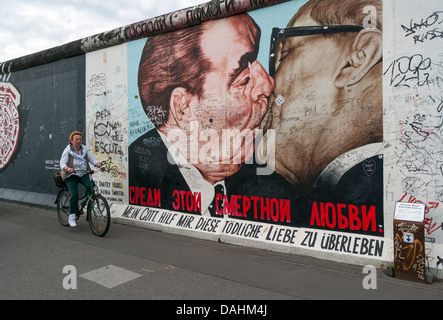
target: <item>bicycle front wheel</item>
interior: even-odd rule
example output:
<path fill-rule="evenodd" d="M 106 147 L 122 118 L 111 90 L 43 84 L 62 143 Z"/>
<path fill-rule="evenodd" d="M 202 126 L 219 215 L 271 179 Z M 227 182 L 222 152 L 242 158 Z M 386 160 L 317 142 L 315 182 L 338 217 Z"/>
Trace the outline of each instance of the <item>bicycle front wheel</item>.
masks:
<path fill-rule="evenodd" d="M 70 213 L 70 194 L 68 190 L 64 189 L 61 189 L 58 195 L 57 202 L 57 215 L 60 222 L 63 226 L 68 226 L 69 224 L 69 220 L 68 220 Z"/>
<path fill-rule="evenodd" d="M 89 202 L 87 210 L 88 219 L 90 227 L 93 233 L 98 236 L 102 237 L 109 231 L 111 217 L 110 213 L 110 209 L 107 200 L 101 195 L 95 195 L 93 199 Z"/>

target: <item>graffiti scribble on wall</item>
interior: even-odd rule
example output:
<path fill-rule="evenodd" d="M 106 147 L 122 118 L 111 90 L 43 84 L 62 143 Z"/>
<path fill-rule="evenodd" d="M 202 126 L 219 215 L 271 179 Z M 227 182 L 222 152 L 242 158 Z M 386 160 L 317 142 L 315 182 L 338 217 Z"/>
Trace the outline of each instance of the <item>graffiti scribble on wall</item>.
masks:
<path fill-rule="evenodd" d="M 14 86 L 9 83 L 0 82 L 0 170 L 4 169 L 9 163 L 16 150 L 18 142 L 20 129 L 19 122 L 19 116 L 18 107 L 20 103 L 20 95 Z"/>
<path fill-rule="evenodd" d="M 86 114 L 89 143 L 89 147 L 96 157 L 104 166 L 106 173 L 97 173 L 96 181 L 101 193 L 111 202 L 117 203 L 122 202 L 125 196 L 126 180 L 126 166 L 125 162 L 127 139 L 127 122 L 126 111 L 127 89 L 126 83 L 122 79 L 125 71 L 122 67 L 122 48 L 116 47 L 87 55 L 86 102 L 87 110 Z"/>

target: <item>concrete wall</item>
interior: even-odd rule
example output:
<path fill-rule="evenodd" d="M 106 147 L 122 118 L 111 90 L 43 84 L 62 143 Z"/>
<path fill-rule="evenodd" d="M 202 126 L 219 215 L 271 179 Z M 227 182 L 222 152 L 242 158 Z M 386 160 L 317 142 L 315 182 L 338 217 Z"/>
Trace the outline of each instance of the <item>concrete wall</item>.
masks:
<path fill-rule="evenodd" d="M 51 176 L 57 169 L 58 160 L 71 130 L 85 131 L 86 144 L 107 167 L 107 172 L 95 175 L 100 190 L 111 202 L 114 221 L 179 234 L 359 264 L 385 264 L 394 261 L 393 217 L 396 202 L 425 203 L 425 247 L 428 266 L 438 270 L 443 252 L 441 193 L 443 157 L 440 138 L 442 102 L 441 37 L 443 14 L 437 1 L 417 2 L 385 0 L 379 8 L 374 2 L 341 1 L 341 8 L 328 9 L 325 21 L 299 17 L 296 26 L 335 24 L 360 25 L 365 29 L 325 37 L 316 35 L 290 37 L 276 41 L 275 74 L 268 68 L 272 27 L 285 28 L 306 0 L 285 1 L 219 1 L 131 25 L 66 46 L 75 50 L 53 48 L 54 52 L 74 52 L 70 58 L 63 55 L 39 55 L 1 64 L 0 95 L 2 117 L 15 118 L 10 110 L 17 110 L 18 130 L 3 137 L 3 150 L 11 150 L 0 171 L 0 197 L 25 201 L 39 193 L 56 195 Z M 223 181 L 226 192 L 218 197 L 217 212 L 212 215 L 207 209 L 214 194 L 212 182 Z M 15 92 L 21 99 L 5 107 L 6 92 Z M 176 53 L 185 54 L 185 46 L 193 52 L 192 58 L 177 62 Z M 203 27 L 203 40 L 200 54 L 194 36 L 200 32 Z M 138 81 L 142 59 L 147 77 L 140 86 Z M 166 100 L 151 95 L 167 85 Z M 174 48 L 176 37 L 189 40 Z M 230 146 L 223 143 L 228 136 L 234 138 Z M 160 52 L 142 52 L 163 46 Z M 32 172 L 38 179 L 26 179 Z"/>
<path fill-rule="evenodd" d="M 0 170 L 0 188 L 2 196 L 14 200 L 29 200 L 44 204 L 55 198 L 51 196 L 42 196 L 38 194 L 56 194 L 57 189 L 50 179 L 58 168 L 59 158 L 58 152 L 66 146 L 71 132 L 77 128 L 81 130 L 85 130 L 85 54 L 49 64 L 45 64 L 3 75 L 0 87 L 5 89 L 1 91 L 1 125 L 2 131 L 1 144 L 2 163 Z"/>
<path fill-rule="evenodd" d="M 425 203 L 425 244 L 426 256 L 430 267 L 439 269 L 440 277 L 443 252 L 443 220 L 441 204 L 442 196 L 442 152 L 441 127 L 443 99 L 441 91 L 443 70 L 442 65 L 442 30 L 443 19 L 442 4 L 437 1 L 431 1 L 421 4 L 413 2 L 384 1 L 385 22 L 384 41 L 384 115 L 385 187 L 384 200 L 386 217 L 390 217 L 394 209 L 395 202 L 418 203 Z M 392 222 L 390 218 L 385 220 Z"/>

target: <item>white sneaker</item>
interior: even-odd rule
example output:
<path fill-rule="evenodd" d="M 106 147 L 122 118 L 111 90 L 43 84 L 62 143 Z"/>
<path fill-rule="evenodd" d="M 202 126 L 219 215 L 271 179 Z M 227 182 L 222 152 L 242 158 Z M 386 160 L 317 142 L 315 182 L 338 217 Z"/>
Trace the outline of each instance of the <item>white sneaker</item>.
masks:
<path fill-rule="evenodd" d="M 77 226 L 76 221 L 76 214 L 70 214 L 69 217 L 68 222 L 69 220 L 69 224 L 71 227 L 75 227 Z"/>

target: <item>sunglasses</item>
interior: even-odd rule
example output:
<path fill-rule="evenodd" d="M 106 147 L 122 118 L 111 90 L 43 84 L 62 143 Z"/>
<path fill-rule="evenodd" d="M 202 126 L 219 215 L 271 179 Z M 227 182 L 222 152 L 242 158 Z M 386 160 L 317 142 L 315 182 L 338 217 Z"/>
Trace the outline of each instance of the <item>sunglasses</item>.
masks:
<path fill-rule="evenodd" d="M 332 25 L 330 26 L 307 26 L 287 28 L 273 28 L 271 36 L 270 52 L 269 59 L 269 74 L 274 78 L 275 70 L 275 52 L 278 40 L 282 38 L 294 37 L 303 36 L 324 34 L 328 34 L 350 32 L 358 32 L 365 28 L 352 25 Z"/>

